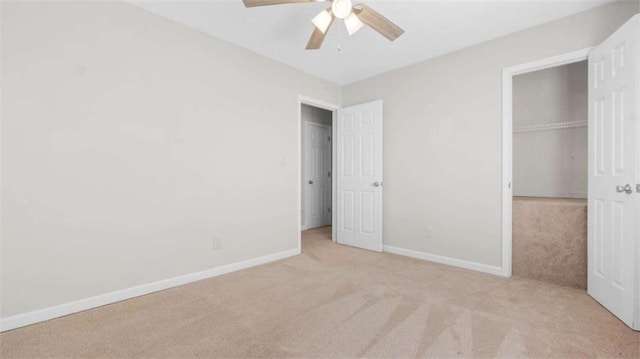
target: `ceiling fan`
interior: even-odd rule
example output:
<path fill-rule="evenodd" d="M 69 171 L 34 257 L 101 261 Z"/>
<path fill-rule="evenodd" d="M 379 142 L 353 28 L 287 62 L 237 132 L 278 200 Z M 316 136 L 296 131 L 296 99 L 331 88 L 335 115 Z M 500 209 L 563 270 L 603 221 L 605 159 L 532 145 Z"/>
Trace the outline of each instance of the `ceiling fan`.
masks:
<path fill-rule="evenodd" d="M 315 26 L 315 28 L 306 46 L 306 50 L 319 49 L 323 43 L 326 33 L 336 18 L 344 20 L 349 36 L 361 29 L 365 24 L 391 41 L 395 41 L 405 31 L 374 10 L 362 3 L 354 5 L 351 0 L 242 0 L 246 8 L 253 7 L 294 3 L 328 2 L 332 3 L 331 7 L 321 12 L 311 20 Z"/>

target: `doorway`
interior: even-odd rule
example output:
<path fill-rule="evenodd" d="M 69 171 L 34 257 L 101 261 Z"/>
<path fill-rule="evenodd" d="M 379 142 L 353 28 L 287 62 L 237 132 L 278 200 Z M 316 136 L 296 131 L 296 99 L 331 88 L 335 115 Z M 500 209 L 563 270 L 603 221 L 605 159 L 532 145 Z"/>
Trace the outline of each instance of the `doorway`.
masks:
<path fill-rule="evenodd" d="M 299 159 L 298 197 L 299 251 L 302 252 L 303 234 L 306 239 L 310 237 L 336 242 L 334 209 L 336 201 L 335 190 L 336 182 L 334 177 L 335 167 L 335 145 L 333 139 L 337 114 L 339 106 L 309 97 L 298 96 L 298 146 Z M 322 200 L 314 198 L 310 204 L 308 191 Z M 321 142 L 326 136 L 326 144 Z M 310 136 L 313 141 L 307 141 Z M 326 176 L 320 176 L 324 171 Z M 313 220 L 308 220 L 310 214 Z M 314 170 L 307 170 L 308 166 Z M 312 161 L 308 161 L 310 157 Z"/>
<path fill-rule="evenodd" d="M 299 251 L 302 252 L 302 232 L 313 228 L 325 228 L 324 233 L 330 233 L 332 242 L 380 252 L 383 248 L 382 228 L 383 170 L 382 145 L 383 133 L 383 102 L 379 100 L 343 108 L 305 97 L 299 97 L 299 166 L 298 190 L 299 195 L 298 222 L 300 226 Z M 313 120 L 313 113 L 319 113 L 324 122 Z M 326 119 L 331 112 L 331 123 L 330 129 Z M 330 158 L 330 165 L 326 165 Z"/>
<path fill-rule="evenodd" d="M 540 156 L 539 152 L 527 153 L 526 147 L 527 143 L 556 141 L 563 127 L 575 128 L 579 131 L 586 131 L 586 117 L 575 120 L 562 116 L 558 119 L 551 120 L 547 118 L 533 116 L 526 123 L 527 119 L 516 127 L 514 122 L 517 109 L 514 108 L 514 81 L 521 75 L 531 75 L 535 77 L 536 71 L 540 75 L 542 71 L 548 70 L 552 73 L 545 73 L 538 77 L 537 81 L 543 80 L 554 72 L 570 72 L 565 69 L 561 71 L 562 67 L 586 62 L 592 49 L 588 48 L 534 62 L 503 69 L 503 159 L 502 224 L 502 275 L 511 278 L 513 265 L 513 206 L 514 194 L 529 194 L 538 193 L 537 198 L 554 197 L 570 197 L 568 192 L 572 192 L 576 196 L 581 197 L 581 190 L 566 190 L 566 188 L 582 188 L 587 185 L 587 179 L 576 173 L 572 175 L 565 173 L 561 174 L 571 180 L 558 180 L 557 167 L 541 174 L 539 173 L 547 164 L 535 158 L 526 158 L 536 155 Z M 520 137 L 524 158 L 514 159 L 515 148 L 514 143 L 515 135 Z M 524 178 L 530 177 L 530 173 L 535 173 L 542 176 L 542 180 L 525 182 Z M 518 160 L 522 168 L 514 169 L 514 160 Z M 573 165 L 581 163 L 574 155 Z M 575 135 L 577 147 L 580 143 L 579 135 Z M 556 131 L 556 134 L 542 133 L 546 131 Z M 547 181 L 546 185 L 540 186 L 542 181 Z M 515 186 L 519 186 L 518 191 L 514 192 Z M 520 178 L 519 183 L 515 183 L 516 178 Z M 536 113 L 535 103 L 532 109 Z M 516 177 L 515 169 L 519 171 Z"/>
<path fill-rule="evenodd" d="M 587 258 L 588 128 L 588 65 L 586 61 L 572 63 L 513 76 L 513 152 L 512 275 L 587 291 Z"/>
<path fill-rule="evenodd" d="M 503 238 L 502 267 L 503 275 L 509 277 L 512 273 L 513 206 L 512 199 L 514 186 L 513 177 L 513 78 L 518 75 L 588 60 L 588 152 L 587 261 L 587 293 L 627 325 L 636 330 L 640 330 L 640 301 L 638 297 L 640 285 L 640 267 L 636 265 L 640 260 L 638 229 L 637 225 L 640 214 L 640 144 L 640 128 L 637 110 L 640 105 L 638 94 L 640 74 L 638 45 L 640 37 L 640 15 L 636 15 L 595 48 L 582 50 L 509 68 L 503 69 L 503 141 L 502 226 Z"/>

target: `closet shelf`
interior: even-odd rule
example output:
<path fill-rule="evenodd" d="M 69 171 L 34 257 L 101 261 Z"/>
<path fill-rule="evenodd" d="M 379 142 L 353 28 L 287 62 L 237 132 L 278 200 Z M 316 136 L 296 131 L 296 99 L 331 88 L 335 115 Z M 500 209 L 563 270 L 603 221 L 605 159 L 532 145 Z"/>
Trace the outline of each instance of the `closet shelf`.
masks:
<path fill-rule="evenodd" d="M 570 121 L 572 122 L 567 122 L 551 123 L 538 125 L 526 126 L 514 129 L 512 133 L 520 133 L 538 131 L 542 131 L 564 129 L 584 127 L 587 127 L 587 121 Z"/>

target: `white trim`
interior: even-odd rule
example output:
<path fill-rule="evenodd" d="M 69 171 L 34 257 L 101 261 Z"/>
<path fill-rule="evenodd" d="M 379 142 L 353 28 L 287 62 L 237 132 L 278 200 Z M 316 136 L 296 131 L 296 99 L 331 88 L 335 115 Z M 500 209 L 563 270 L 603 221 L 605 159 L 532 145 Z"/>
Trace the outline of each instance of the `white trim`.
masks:
<path fill-rule="evenodd" d="M 336 203 L 336 183 L 335 179 L 336 167 L 336 161 L 335 154 L 336 146 L 334 141 L 336 128 L 337 112 L 341 106 L 308 97 L 302 95 L 298 95 L 298 104 L 297 108 L 298 112 L 297 137 L 298 141 L 297 145 L 298 149 L 298 188 L 297 192 L 298 200 L 297 199 L 298 209 L 298 226 L 300 226 L 302 221 L 302 140 L 301 136 L 302 124 L 302 104 L 304 104 L 332 111 L 332 198 L 332 224 L 335 223 Z M 302 235 L 300 230 L 298 237 L 298 248 L 301 252 L 302 240 Z M 332 241 L 336 243 L 336 233 L 335 226 L 332 226 Z"/>
<path fill-rule="evenodd" d="M 579 50 L 503 69 L 503 96 L 502 125 L 503 129 L 502 138 L 502 244 L 502 252 L 501 275 L 507 277 L 511 277 L 512 273 L 512 166 L 513 121 L 512 117 L 513 105 L 513 87 L 512 89 L 513 76 L 559 66 L 587 60 L 589 54 L 593 48 L 585 48 Z"/>
<path fill-rule="evenodd" d="M 56 318 L 137 297 L 198 281 L 265 264 L 300 254 L 299 249 L 293 249 L 264 256 L 217 267 L 206 270 L 141 285 L 63 304 L 17 315 L 0 319 L 0 332 L 6 331 Z"/>
<path fill-rule="evenodd" d="M 451 266 L 467 269 L 490 274 L 500 276 L 502 276 L 502 268 L 500 267 L 494 266 L 448 257 L 422 252 L 401 248 L 387 245 L 383 245 L 383 251 L 386 252 L 409 257 Z"/>
<path fill-rule="evenodd" d="M 635 296 L 636 300 L 635 315 L 633 325 L 633 329 L 640 332 L 640 221 L 638 221 L 636 225 L 636 256 L 635 261 L 636 265 L 635 282 Z M 636 143 L 636 186 L 640 186 L 640 143 Z M 636 100 L 635 118 L 636 128 L 636 139 L 640 138 L 640 100 Z M 636 187 L 637 188 L 636 192 L 637 196 L 636 201 L 636 207 L 637 215 L 640 216 L 640 188 Z M 636 71 L 636 96 L 638 96 L 638 92 L 640 92 L 640 71 Z M 636 28 L 640 30 L 640 24 L 636 20 Z M 640 13 L 635 15 L 632 19 L 640 17 Z"/>
<path fill-rule="evenodd" d="M 509 73 L 513 76 L 533 72 L 540 70 L 551 68 L 574 63 L 587 60 L 589 54 L 595 47 L 589 47 L 567 53 L 562 54 L 525 63 L 503 69 L 503 75 L 505 72 Z"/>
<path fill-rule="evenodd" d="M 2 192 L 3 194 L 3 189 L 2 179 L 4 178 L 2 174 L 2 158 L 3 158 L 1 149 L 3 148 L 2 143 L 2 115 L 0 112 L 0 249 L 1 251 L 3 240 L 2 230 L 3 226 L 3 219 L 2 207 L 3 199 Z M 4 294 L 2 284 L 0 282 L 0 305 Z M 0 28 L 2 25 L 2 15 L 3 13 L 2 6 L 0 6 Z M 0 58 L 2 58 L 3 51 L 2 50 L 3 47 L 0 43 Z M 3 81 L 2 71 L 0 71 L 0 85 Z M 0 99 L 2 99 L 2 86 L 0 86 Z M 2 268 L 2 259 L 0 254 L 0 268 Z M 1 321 L 0 323 L 0 329 L 2 328 Z"/>
<path fill-rule="evenodd" d="M 309 97 L 303 95 L 299 95 L 298 97 L 299 103 L 303 103 L 311 106 L 320 108 L 331 111 L 335 111 L 341 109 L 342 107 L 338 105 Z"/>
<path fill-rule="evenodd" d="M 333 224 L 337 223 L 337 177 L 336 175 L 337 171 L 337 147 L 335 139 L 337 132 L 337 126 L 338 112 L 339 108 L 336 108 L 332 113 L 332 214 L 331 212 L 332 220 L 331 218 L 332 226 L 332 241 L 337 244 L 337 226 L 333 225 Z"/>

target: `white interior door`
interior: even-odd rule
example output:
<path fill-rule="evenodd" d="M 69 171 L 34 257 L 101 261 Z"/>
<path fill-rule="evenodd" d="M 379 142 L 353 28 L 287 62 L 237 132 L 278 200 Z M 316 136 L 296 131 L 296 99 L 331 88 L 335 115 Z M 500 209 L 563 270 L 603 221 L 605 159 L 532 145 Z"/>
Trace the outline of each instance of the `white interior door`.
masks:
<path fill-rule="evenodd" d="M 640 106 L 638 85 L 640 81 L 640 15 L 636 15 L 592 52 L 589 57 L 589 174 L 588 237 L 588 293 L 629 326 L 640 329 L 640 298 L 638 285 L 640 265 L 640 187 L 640 164 L 640 128 L 638 117 Z"/>
<path fill-rule="evenodd" d="M 331 179 L 331 163 L 332 159 L 331 140 L 331 127 L 310 122 L 306 122 L 305 134 L 305 164 L 306 162 L 305 175 L 307 176 L 305 198 L 306 206 L 305 212 L 306 212 L 305 224 L 308 229 L 323 226 L 331 225 L 332 186 Z"/>
<path fill-rule="evenodd" d="M 383 189 L 382 150 L 382 132 L 383 128 L 382 101 L 368 103 L 338 110 L 336 138 L 337 152 L 337 224 L 336 234 L 338 243 L 376 251 L 382 251 L 382 193 Z"/>

